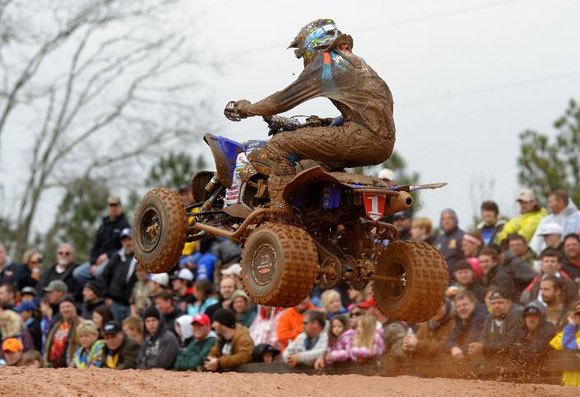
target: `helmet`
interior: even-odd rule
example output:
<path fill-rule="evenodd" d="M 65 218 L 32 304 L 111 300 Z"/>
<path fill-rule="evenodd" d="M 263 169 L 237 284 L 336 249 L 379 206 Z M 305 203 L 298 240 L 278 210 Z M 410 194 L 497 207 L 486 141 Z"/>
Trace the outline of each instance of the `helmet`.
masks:
<path fill-rule="evenodd" d="M 308 24 L 302 28 L 298 34 L 290 44 L 288 48 L 295 48 L 295 54 L 297 58 L 304 57 L 306 62 L 308 62 L 315 51 L 329 47 L 341 34 L 335 23 L 332 19 L 319 19 Z"/>

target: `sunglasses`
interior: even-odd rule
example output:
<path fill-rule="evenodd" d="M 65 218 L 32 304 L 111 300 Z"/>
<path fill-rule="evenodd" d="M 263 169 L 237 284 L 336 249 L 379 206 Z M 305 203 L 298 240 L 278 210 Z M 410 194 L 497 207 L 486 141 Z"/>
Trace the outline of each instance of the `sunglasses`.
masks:
<path fill-rule="evenodd" d="M 37 260 L 31 260 L 30 263 L 33 264 L 41 264 L 43 260 L 44 259 L 40 258 Z"/>
<path fill-rule="evenodd" d="M 357 317 L 362 315 L 362 313 L 360 312 L 352 312 L 351 314 L 350 312 L 350 317 Z"/>
<path fill-rule="evenodd" d="M 71 252 L 59 251 L 58 254 L 59 255 L 67 256 L 71 255 Z"/>

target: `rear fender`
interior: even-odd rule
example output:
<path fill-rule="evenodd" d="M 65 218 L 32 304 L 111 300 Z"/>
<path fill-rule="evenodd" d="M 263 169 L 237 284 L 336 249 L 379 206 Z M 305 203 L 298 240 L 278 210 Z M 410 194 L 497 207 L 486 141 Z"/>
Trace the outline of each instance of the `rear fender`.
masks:
<path fill-rule="evenodd" d="M 227 188 L 231 187 L 238 154 L 244 151 L 244 147 L 240 144 L 232 140 L 222 137 L 206 133 L 203 138 L 210 148 L 216 164 L 216 177 L 221 184 Z"/>

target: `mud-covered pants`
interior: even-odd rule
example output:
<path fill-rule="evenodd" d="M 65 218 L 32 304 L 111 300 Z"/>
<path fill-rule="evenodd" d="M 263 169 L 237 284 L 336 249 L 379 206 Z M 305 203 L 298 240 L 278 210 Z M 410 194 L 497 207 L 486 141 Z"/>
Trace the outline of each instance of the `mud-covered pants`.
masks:
<path fill-rule="evenodd" d="M 275 135 L 266 145 L 264 149 L 270 164 L 270 175 L 268 185 L 271 201 L 274 206 L 282 204 L 282 192 L 286 184 L 292 179 L 296 172 L 295 167 L 296 161 L 308 159 L 328 164 L 334 167 L 353 167 L 379 164 L 388 159 L 392 152 L 395 141 L 395 135 L 385 132 L 381 134 L 375 133 L 360 125 L 352 122 L 348 122 L 340 126 L 304 128 Z"/>

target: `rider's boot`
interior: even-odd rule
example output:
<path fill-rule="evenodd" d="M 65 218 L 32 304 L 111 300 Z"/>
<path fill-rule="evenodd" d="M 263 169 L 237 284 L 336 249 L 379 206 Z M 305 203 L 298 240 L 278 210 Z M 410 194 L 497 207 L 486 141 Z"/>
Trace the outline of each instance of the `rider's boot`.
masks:
<path fill-rule="evenodd" d="M 271 203 L 270 208 L 286 212 L 292 213 L 293 209 L 285 202 L 282 196 L 283 191 L 285 186 L 293 179 L 293 175 L 284 176 L 280 176 L 270 175 L 268 179 L 268 189 Z"/>

